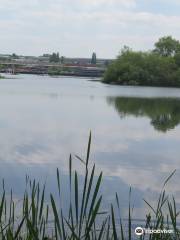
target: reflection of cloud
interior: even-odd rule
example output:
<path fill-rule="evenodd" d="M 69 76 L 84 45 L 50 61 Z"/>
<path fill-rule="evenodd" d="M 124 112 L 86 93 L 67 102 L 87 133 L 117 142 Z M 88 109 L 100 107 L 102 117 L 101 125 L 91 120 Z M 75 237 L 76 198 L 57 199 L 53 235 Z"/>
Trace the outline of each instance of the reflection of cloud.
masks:
<path fill-rule="evenodd" d="M 114 164 L 113 159 L 110 159 L 108 164 L 107 165 L 107 161 L 103 164 L 102 165 L 98 162 L 97 166 L 103 170 L 105 175 L 109 176 L 113 176 L 120 177 L 124 182 L 133 187 L 135 187 L 143 191 L 149 191 L 149 190 L 158 192 L 162 189 L 163 183 L 168 176 L 179 166 L 179 162 L 176 163 L 176 166 L 171 166 L 171 164 L 161 164 L 155 163 L 156 161 L 153 163 L 149 163 L 149 169 L 143 166 L 136 166 L 136 160 L 133 165 L 133 160 L 135 160 L 136 159 L 132 159 L 132 166 L 123 164 L 120 157 L 119 161 L 119 165 L 116 160 Z M 175 175 L 169 182 L 167 185 L 166 189 L 170 192 L 172 193 L 179 192 L 179 187 L 178 180 L 180 176 L 179 168 Z"/>
<path fill-rule="evenodd" d="M 32 154 L 30 153 L 36 153 L 41 152 L 46 149 L 44 148 L 46 147 L 41 146 L 41 145 L 37 143 L 35 144 L 23 144 L 19 146 L 16 146 L 16 152 L 17 154 L 27 156 Z"/>
<path fill-rule="evenodd" d="M 108 183 L 108 189 L 104 189 L 110 197 L 110 190 L 115 191 L 119 189 L 120 194 L 128 191 L 129 185 L 133 186 L 139 198 L 141 194 L 145 197 L 153 201 L 157 196 L 157 192 L 161 189 L 164 179 L 176 168 L 178 173 L 167 186 L 168 191 L 174 194 L 180 202 L 180 195 L 178 181 L 180 167 L 179 160 L 179 145 L 180 125 L 173 130 L 163 133 L 155 131 L 147 117 L 137 117 L 131 116 L 121 119 L 113 107 L 107 105 L 105 96 L 125 92 L 124 88 L 111 86 L 101 85 L 96 82 L 87 82 L 83 80 L 65 78 L 57 79 L 52 79 L 47 77 L 27 76 L 21 76 L 21 79 L 1 81 L 0 107 L 1 111 L 0 120 L 0 150 L 1 173 L 11 180 L 17 179 L 17 186 L 22 180 L 22 174 L 30 173 L 34 176 L 41 178 L 46 175 L 50 178 L 54 176 L 56 167 L 59 167 L 62 173 L 67 173 L 68 169 L 68 161 L 69 153 L 80 155 L 80 157 L 85 157 L 89 130 L 92 129 L 92 152 L 90 164 L 95 162 L 97 167 L 98 172 L 102 170 L 109 181 L 111 176 L 112 181 Z M 73 159 L 73 167 L 77 167 L 79 173 L 83 173 L 82 168 L 82 164 L 77 160 Z M 51 98 L 51 93 L 62 97 L 55 98 Z M 95 96 L 92 102 L 90 96 Z M 154 93 L 152 88 L 147 90 Z"/>

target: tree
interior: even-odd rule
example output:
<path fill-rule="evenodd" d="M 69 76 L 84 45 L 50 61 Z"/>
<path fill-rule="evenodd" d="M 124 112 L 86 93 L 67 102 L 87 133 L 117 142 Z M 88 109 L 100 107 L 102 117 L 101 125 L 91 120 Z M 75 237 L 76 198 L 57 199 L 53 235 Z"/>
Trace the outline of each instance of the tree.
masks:
<path fill-rule="evenodd" d="M 177 53 L 176 53 L 174 57 L 176 65 L 179 67 L 180 67 L 180 52 L 179 52 Z"/>
<path fill-rule="evenodd" d="M 129 47 L 125 45 L 124 45 L 122 49 L 121 48 L 120 56 L 133 51 L 132 50 L 130 47 Z"/>
<path fill-rule="evenodd" d="M 144 52 L 140 51 L 138 52 L 131 49 L 125 46 L 121 51 L 117 59 L 113 61 L 107 68 L 103 77 L 103 81 L 106 83 L 114 83 L 124 85 L 132 85 L 155 86 L 163 86 L 180 87 L 180 42 L 169 36 L 158 39 L 160 40 L 155 44 L 156 48 L 152 51 Z"/>
<path fill-rule="evenodd" d="M 14 59 L 17 59 L 18 57 L 19 56 L 14 53 L 12 55 L 13 60 Z"/>
<path fill-rule="evenodd" d="M 96 64 L 97 60 L 96 58 L 96 54 L 97 53 L 93 52 L 91 60 L 91 64 Z"/>
<path fill-rule="evenodd" d="M 52 62 L 56 63 L 60 61 L 59 53 L 52 53 L 52 54 L 49 59 L 50 62 Z"/>
<path fill-rule="evenodd" d="M 50 57 L 52 55 L 48 54 L 43 54 L 43 57 Z"/>
<path fill-rule="evenodd" d="M 159 54 L 160 55 L 164 57 L 170 56 L 174 56 L 176 53 L 180 51 L 180 42 L 178 40 L 174 39 L 170 36 L 165 36 L 167 37 L 163 37 L 158 40 L 159 41 L 155 43 L 155 47 L 154 52 Z"/>
<path fill-rule="evenodd" d="M 65 61 L 65 57 L 63 56 L 61 56 L 60 61 L 62 65 Z"/>

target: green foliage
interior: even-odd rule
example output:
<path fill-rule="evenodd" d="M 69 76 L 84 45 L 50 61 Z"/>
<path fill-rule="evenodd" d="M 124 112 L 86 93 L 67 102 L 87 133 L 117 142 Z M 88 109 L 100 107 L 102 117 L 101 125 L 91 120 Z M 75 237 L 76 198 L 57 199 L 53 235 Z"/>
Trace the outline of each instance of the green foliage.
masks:
<path fill-rule="evenodd" d="M 174 57 L 176 65 L 180 68 L 180 52 L 177 52 Z"/>
<path fill-rule="evenodd" d="M 131 115 L 138 117 L 141 116 L 145 116 L 149 118 L 151 122 L 151 125 L 157 130 L 163 132 L 165 132 L 176 127 L 180 122 L 180 101 L 179 99 L 167 98 L 151 98 L 123 97 L 108 97 L 107 100 L 109 104 L 114 106 L 121 118 L 126 116 Z"/>
<path fill-rule="evenodd" d="M 64 64 L 65 62 L 65 57 L 63 56 L 61 56 L 60 60 L 61 64 Z"/>
<path fill-rule="evenodd" d="M 4 79 L 5 77 L 0 74 L 0 79 Z M 3 67 L 3 65 L 0 65 L 0 71 Z"/>
<path fill-rule="evenodd" d="M 4 79 L 5 77 L 0 74 L 0 79 Z"/>
<path fill-rule="evenodd" d="M 17 54 L 13 53 L 12 56 L 13 59 L 15 59 L 19 58 Z"/>
<path fill-rule="evenodd" d="M 51 62 L 57 63 L 61 61 L 60 60 L 59 53 L 52 53 L 52 54 L 49 59 L 50 63 Z"/>
<path fill-rule="evenodd" d="M 178 40 L 174 39 L 170 36 L 166 36 L 168 37 L 163 37 L 159 39 L 159 41 L 155 43 L 155 47 L 154 51 L 161 55 L 161 56 L 165 56 L 165 57 L 169 56 L 173 56 L 178 52 L 180 51 L 180 42 Z"/>
<path fill-rule="evenodd" d="M 58 199 L 50 192 L 50 199 L 45 200 L 45 184 L 42 188 L 35 180 L 32 181 L 27 175 L 26 180 L 26 189 L 23 198 L 17 204 L 11 190 L 9 198 L 5 189 L 4 180 L 2 194 L 0 198 L 0 238 L 4 240 L 43 240 L 47 239 L 62 240 L 79 240 L 83 239 L 90 240 L 101 240 L 108 239 L 117 240 L 134 239 L 134 230 L 132 226 L 133 216 L 133 209 L 131 206 L 131 188 L 129 194 L 128 226 L 126 227 L 120 215 L 120 200 L 116 192 L 116 204 L 111 204 L 109 211 L 102 212 L 102 196 L 100 190 L 102 179 L 102 172 L 96 178 L 95 171 L 95 165 L 91 168 L 89 163 L 91 140 L 91 134 L 90 134 L 87 151 L 86 159 L 77 158 L 84 164 L 84 174 L 82 184 L 82 190 L 79 186 L 79 177 L 77 171 L 72 170 L 72 159 L 71 154 L 69 160 L 69 184 L 68 188 L 70 192 L 70 199 L 66 201 L 66 207 L 68 207 L 68 215 L 64 210 L 62 203 L 63 195 L 61 178 L 58 168 L 56 174 Z M 150 206 L 151 204 L 144 200 L 149 208 L 147 217 L 145 217 L 143 227 L 157 229 L 173 229 L 175 234 L 163 234 L 143 235 L 138 239 L 162 239 L 167 240 L 180 239 L 179 231 L 177 221 L 179 214 L 176 207 L 177 205 L 173 197 L 171 201 L 166 194 L 164 188 L 175 172 L 175 170 L 164 182 L 163 188 L 157 201 L 157 207 Z M 20 203 L 20 209 L 18 206 Z"/>
<path fill-rule="evenodd" d="M 155 50 L 148 52 L 137 52 L 133 51 L 127 47 L 123 48 L 120 54 L 114 62 L 110 65 L 108 67 L 104 75 L 103 82 L 108 83 L 112 83 L 124 85 L 130 85 L 153 86 L 163 86 L 180 87 L 180 51 L 179 53 L 180 46 L 179 41 L 174 40 L 170 37 L 160 39 L 156 44 Z M 173 44 L 173 47 L 168 46 Z"/>
<path fill-rule="evenodd" d="M 71 71 L 69 67 L 59 66 L 52 66 L 54 67 L 49 67 L 48 70 L 48 74 L 54 76 L 56 76 L 71 73 Z"/>
<path fill-rule="evenodd" d="M 91 64 L 96 64 L 97 60 L 96 58 L 96 54 L 97 53 L 93 52 L 91 60 Z"/>

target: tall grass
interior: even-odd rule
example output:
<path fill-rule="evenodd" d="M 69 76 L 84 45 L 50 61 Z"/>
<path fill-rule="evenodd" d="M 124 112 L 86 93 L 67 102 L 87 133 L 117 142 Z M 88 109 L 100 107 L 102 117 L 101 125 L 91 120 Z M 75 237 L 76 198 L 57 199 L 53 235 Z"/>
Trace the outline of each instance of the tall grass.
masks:
<path fill-rule="evenodd" d="M 3 189 L 0 201 L 0 238 L 3 240 L 43 240 L 47 239 L 64 240 L 68 239 L 77 240 L 84 239 L 88 240 L 92 239 L 99 240 L 103 239 L 107 240 L 112 239 L 116 240 L 146 239 L 180 239 L 180 233 L 178 227 L 177 220 L 179 213 L 176 208 L 175 198 L 169 199 L 164 189 L 169 179 L 173 176 L 174 172 L 169 176 L 165 182 L 162 190 L 157 201 L 157 206 L 153 207 L 145 200 L 148 209 L 147 214 L 144 219 L 144 223 L 142 227 L 153 229 L 174 229 L 174 234 L 153 234 L 149 235 L 135 236 L 132 225 L 133 215 L 133 209 L 131 205 L 131 188 L 129 192 L 129 205 L 128 222 L 127 227 L 121 216 L 120 199 L 117 193 L 115 195 L 116 204 L 111 204 L 109 211 L 104 212 L 102 208 L 102 197 L 100 190 L 102 179 L 102 171 L 97 177 L 95 176 L 96 166 L 90 167 L 89 164 L 91 141 L 91 135 L 90 133 L 88 144 L 86 157 L 85 159 L 75 156 L 80 160 L 84 166 L 84 170 L 83 183 L 81 179 L 81 183 L 84 187 L 80 190 L 79 177 L 77 171 L 72 169 L 72 156 L 69 157 L 69 183 L 67 187 L 69 190 L 69 201 L 65 201 L 68 206 L 68 212 L 64 210 L 63 195 L 61 178 L 58 168 L 56 174 L 58 199 L 51 193 L 48 201 L 45 200 L 46 184 L 42 187 L 39 183 L 26 176 L 26 189 L 22 198 L 17 205 L 14 199 L 12 191 L 9 197 L 6 192 L 4 181 L 2 185 Z"/>

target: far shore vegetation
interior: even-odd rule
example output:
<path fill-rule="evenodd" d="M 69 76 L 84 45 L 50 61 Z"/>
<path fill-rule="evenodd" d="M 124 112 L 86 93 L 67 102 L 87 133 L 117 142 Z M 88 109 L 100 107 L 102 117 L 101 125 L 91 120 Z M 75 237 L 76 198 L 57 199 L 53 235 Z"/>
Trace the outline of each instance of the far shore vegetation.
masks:
<path fill-rule="evenodd" d="M 4 78 L 0 73 L 0 79 Z M 1 70 L 1 66 L 0 64 L 0 68 Z"/>
<path fill-rule="evenodd" d="M 166 36 L 159 39 L 155 44 L 153 50 L 144 52 L 145 51 L 134 51 L 130 48 L 126 46 L 122 49 L 117 59 L 112 62 L 108 67 L 104 75 L 103 80 L 104 83 L 109 83 L 123 85 L 155 86 L 176 87 L 180 87 L 180 41 L 175 39 L 170 36 Z"/>

